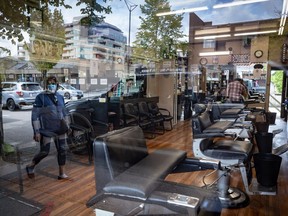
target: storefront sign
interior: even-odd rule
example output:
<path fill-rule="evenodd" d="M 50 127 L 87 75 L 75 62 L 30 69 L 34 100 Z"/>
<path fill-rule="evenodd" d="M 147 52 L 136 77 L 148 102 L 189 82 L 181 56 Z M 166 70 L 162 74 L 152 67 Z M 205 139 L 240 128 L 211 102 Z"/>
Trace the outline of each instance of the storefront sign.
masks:
<path fill-rule="evenodd" d="M 63 51 L 63 48 L 65 44 L 58 41 L 52 41 L 41 39 L 34 39 L 31 43 L 29 49 L 30 59 L 33 61 L 38 61 L 53 62 L 57 62 L 61 59 Z"/>
<path fill-rule="evenodd" d="M 232 59 L 230 60 L 234 63 L 249 63 L 250 61 L 250 55 L 248 54 L 234 54 L 232 55 L 231 56 Z"/>

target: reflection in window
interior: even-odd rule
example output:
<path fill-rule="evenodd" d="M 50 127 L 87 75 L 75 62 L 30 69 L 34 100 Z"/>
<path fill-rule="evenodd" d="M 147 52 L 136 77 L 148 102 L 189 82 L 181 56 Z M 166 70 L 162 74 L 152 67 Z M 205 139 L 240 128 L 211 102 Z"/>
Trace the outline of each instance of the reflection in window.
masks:
<path fill-rule="evenodd" d="M 203 48 L 215 48 L 216 43 L 214 39 L 205 39 L 203 43 Z"/>

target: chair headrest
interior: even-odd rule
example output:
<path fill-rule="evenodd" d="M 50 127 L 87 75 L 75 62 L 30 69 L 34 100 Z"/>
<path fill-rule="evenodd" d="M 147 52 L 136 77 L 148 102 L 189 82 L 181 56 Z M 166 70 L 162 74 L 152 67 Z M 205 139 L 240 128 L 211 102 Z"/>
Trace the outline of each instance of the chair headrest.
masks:
<path fill-rule="evenodd" d="M 204 112 L 206 109 L 207 108 L 205 104 L 195 104 L 194 109 L 194 110 L 196 114 L 200 114 Z"/>

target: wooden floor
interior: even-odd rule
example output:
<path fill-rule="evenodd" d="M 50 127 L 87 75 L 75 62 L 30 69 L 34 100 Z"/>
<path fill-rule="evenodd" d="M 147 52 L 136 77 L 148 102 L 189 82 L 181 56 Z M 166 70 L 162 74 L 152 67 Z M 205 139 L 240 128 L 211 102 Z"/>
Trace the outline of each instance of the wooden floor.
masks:
<path fill-rule="evenodd" d="M 36 176 L 34 180 L 28 179 L 24 170 L 22 172 L 24 191 L 21 195 L 26 198 L 40 203 L 45 207 L 40 215 L 47 215 L 63 216 L 65 215 L 74 216 L 86 215 L 84 216 L 94 215 L 93 210 L 85 206 L 87 200 L 95 194 L 94 170 L 93 165 L 87 165 L 87 156 L 81 156 L 77 158 L 70 156 L 67 165 L 67 172 L 72 179 L 68 181 L 57 180 L 57 172 L 56 155 L 51 154 L 50 158 L 44 159 L 41 163 L 41 167 L 37 167 L 36 172 Z M 281 216 L 287 215 L 288 209 L 288 169 L 287 171 L 288 163 L 287 152 L 281 156 L 283 158 L 280 172 L 278 180 L 278 195 L 274 196 L 264 196 L 256 195 L 250 196 L 250 206 L 239 209 L 223 209 L 222 214 L 224 216 L 242 215 L 249 216 L 255 215 L 262 216 Z M 163 135 L 160 135 L 153 139 L 146 140 L 150 151 L 160 148 L 170 148 L 181 149 L 187 151 L 189 156 L 193 156 L 192 149 L 192 142 L 191 121 L 180 121 L 172 131 L 167 132 Z M 202 177 L 211 172 L 211 170 L 204 171 L 188 173 L 172 174 L 167 177 L 167 180 L 202 187 L 203 187 Z M 7 190 L 19 193 L 19 180 L 16 174 L 3 176 L 0 177 L 0 187 L 7 189 Z M 243 189 L 241 177 L 239 171 L 232 172 L 231 185 Z M 286 124 L 281 120 L 277 120 L 277 124 L 272 127 L 282 127 L 286 132 Z M 287 141 L 286 134 L 279 137 L 275 145 Z M 216 177 L 214 174 L 204 180 L 208 183 L 214 181 Z"/>

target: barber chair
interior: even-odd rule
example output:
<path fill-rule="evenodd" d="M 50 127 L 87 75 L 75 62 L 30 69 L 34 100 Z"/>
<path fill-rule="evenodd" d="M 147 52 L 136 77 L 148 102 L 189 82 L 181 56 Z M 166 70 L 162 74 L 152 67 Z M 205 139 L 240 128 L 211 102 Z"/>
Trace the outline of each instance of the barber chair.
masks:
<path fill-rule="evenodd" d="M 195 157 L 210 160 L 219 160 L 221 165 L 218 174 L 217 184 L 212 184 L 211 189 L 217 192 L 223 208 L 239 208 L 244 207 L 249 204 L 249 195 L 275 195 L 278 187 L 265 187 L 259 184 L 252 175 L 251 159 L 254 153 L 253 134 L 254 132 L 252 123 L 248 123 L 242 122 L 242 128 L 234 126 L 240 124 L 236 120 L 232 125 L 227 126 L 224 120 L 224 127 L 218 127 L 222 125 L 218 123 L 217 127 L 211 127 L 213 124 L 205 110 L 205 112 L 192 118 L 193 142 L 193 152 Z M 245 190 L 245 192 L 237 188 L 233 188 L 229 186 L 230 172 L 235 170 L 240 170 Z M 286 146 L 282 147 L 274 151 L 278 153 L 285 152 Z M 281 132 L 276 130 L 274 130 L 272 134 Z"/>
<path fill-rule="evenodd" d="M 236 119 L 243 114 L 243 111 L 245 107 L 243 104 L 224 103 L 211 103 L 213 104 L 208 104 L 207 108 L 211 113 L 212 119 L 214 120 L 227 119 Z"/>
<path fill-rule="evenodd" d="M 213 185 L 212 190 L 216 190 L 222 203 L 222 207 L 227 208 L 237 208 L 246 207 L 249 203 L 249 199 L 248 194 L 241 190 L 237 188 L 233 188 L 229 186 L 230 180 L 230 171 L 237 169 L 240 167 L 246 169 L 244 177 L 242 174 L 243 182 L 248 184 L 251 179 L 251 167 L 250 162 L 253 152 L 253 144 L 248 141 L 241 141 L 225 139 L 206 138 L 198 142 L 193 143 L 193 148 L 194 156 L 205 159 L 217 159 L 221 162 L 221 166 L 218 172 L 218 178 L 217 185 Z"/>
<path fill-rule="evenodd" d="M 252 137 L 249 132 L 245 127 L 241 128 L 234 128 L 233 124 L 237 121 L 238 118 L 233 119 L 233 121 L 212 121 L 208 108 L 203 112 L 192 117 L 193 147 L 194 156 L 198 158 L 219 160 L 221 165 L 220 169 L 218 171 L 218 177 L 217 184 L 213 184 L 211 189 L 217 192 L 224 208 L 239 208 L 247 206 L 249 203 L 249 198 L 247 194 L 237 188 L 232 188 L 229 186 L 230 176 L 230 171 L 243 166 L 248 169 L 246 179 L 251 173 L 250 160 L 253 153 L 253 145 L 248 139 Z M 240 137 L 241 141 L 238 140 Z"/>
<path fill-rule="evenodd" d="M 165 177 L 171 173 L 184 172 L 190 172 L 208 169 L 218 169 L 219 165 L 218 161 L 212 160 L 201 161 L 194 158 L 186 158 L 186 152 L 181 150 L 169 149 L 159 149 L 149 153 L 146 145 L 146 141 L 142 129 L 138 126 L 132 126 L 112 131 L 95 139 L 93 147 L 95 171 L 96 191 L 98 192 L 87 202 L 87 206 L 95 209 L 96 215 L 199 215 L 220 215 L 222 207 L 218 196 L 202 188 L 166 181 Z"/>

